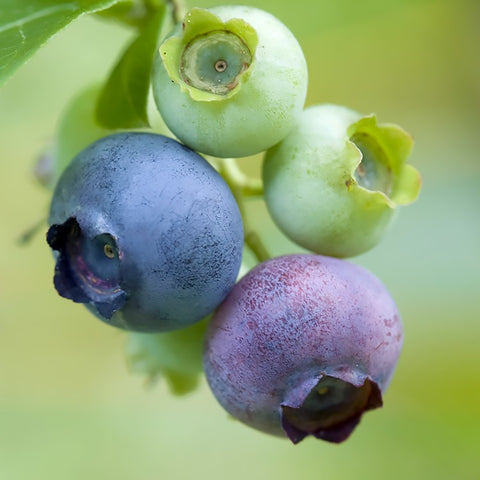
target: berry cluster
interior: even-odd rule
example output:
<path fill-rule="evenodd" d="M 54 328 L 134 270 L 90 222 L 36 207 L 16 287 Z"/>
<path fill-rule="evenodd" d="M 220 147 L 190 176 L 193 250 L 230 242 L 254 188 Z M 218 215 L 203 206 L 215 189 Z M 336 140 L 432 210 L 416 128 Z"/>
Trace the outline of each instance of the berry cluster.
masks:
<path fill-rule="evenodd" d="M 396 125 L 377 123 L 376 119 L 336 105 L 319 105 L 304 109 L 308 78 L 305 58 L 295 37 L 278 19 L 256 7 L 226 6 L 207 10 L 195 8 L 161 41 L 154 60 L 151 85 L 155 102 L 167 127 L 180 142 L 154 132 L 121 132 L 104 136 L 87 147 L 71 161 L 57 183 L 51 205 L 47 239 L 57 258 L 54 281 L 58 294 L 85 305 L 104 322 L 133 332 L 167 332 L 198 324 L 201 319 L 211 316 L 205 335 L 203 362 L 206 377 L 216 398 L 230 414 L 254 428 L 298 442 L 309 435 L 336 443 L 347 439 L 365 411 L 382 405 L 382 395 L 390 380 L 401 349 L 403 334 L 398 311 L 386 288 L 371 273 L 342 259 L 368 250 L 378 242 L 392 218 L 397 205 L 413 202 L 421 186 L 418 172 L 406 162 L 412 144 L 410 136 Z M 242 204 L 242 190 L 225 168 L 232 159 L 263 152 L 263 193 L 269 212 L 281 231 L 311 253 L 268 258 L 251 241 Z M 258 264 L 247 273 L 240 271 L 244 245 L 257 254 Z"/>

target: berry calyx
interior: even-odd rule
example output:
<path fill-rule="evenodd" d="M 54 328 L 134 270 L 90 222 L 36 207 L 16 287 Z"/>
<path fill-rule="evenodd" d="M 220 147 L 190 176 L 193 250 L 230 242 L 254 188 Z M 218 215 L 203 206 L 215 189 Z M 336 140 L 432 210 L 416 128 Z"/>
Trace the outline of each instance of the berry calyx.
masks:
<path fill-rule="evenodd" d="M 161 57 L 170 78 L 175 82 L 195 100 L 200 101 L 220 101 L 235 95 L 248 74 L 249 68 L 253 60 L 258 41 L 256 32 L 250 25 L 241 19 L 235 18 L 223 22 L 210 11 L 198 8 L 193 8 L 186 15 L 182 25 L 182 36 L 173 35 L 163 42 L 159 49 Z"/>
<path fill-rule="evenodd" d="M 377 384 L 367 377 L 363 384 L 357 385 L 332 376 L 321 375 L 318 381 L 314 380 L 314 386 L 309 390 L 311 383 L 309 380 L 303 397 L 294 392 L 291 399 L 287 399 L 281 406 L 282 428 L 292 442 L 296 444 L 309 435 L 334 443 L 340 443 L 348 438 L 360 421 L 362 413 L 382 406 L 382 394 Z"/>
<path fill-rule="evenodd" d="M 92 304 L 100 314 L 109 320 L 117 310 L 122 308 L 126 300 L 127 294 L 121 287 L 120 264 L 120 257 L 118 248 L 115 238 L 109 233 L 99 233 L 90 238 L 83 233 L 75 217 L 69 217 L 65 223 L 57 225 L 52 225 L 47 234 L 47 241 L 51 248 L 59 252 L 55 269 L 54 282 L 56 289 L 60 295 L 76 302 Z"/>

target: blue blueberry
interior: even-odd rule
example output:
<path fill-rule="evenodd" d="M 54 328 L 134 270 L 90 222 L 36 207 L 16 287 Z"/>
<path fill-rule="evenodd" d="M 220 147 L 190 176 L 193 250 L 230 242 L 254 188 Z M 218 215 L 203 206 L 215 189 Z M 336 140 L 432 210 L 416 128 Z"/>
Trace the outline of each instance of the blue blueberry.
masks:
<path fill-rule="evenodd" d="M 58 251 L 54 279 L 57 291 L 64 297 L 84 304 L 100 318 L 111 325 L 135 331 L 165 331 L 183 327 L 202 319 L 216 308 L 234 285 L 241 263 L 243 232 L 241 217 L 233 195 L 220 175 L 201 156 L 174 140 L 156 134 L 135 132 L 114 134 L 97 141 L 84 150 L 72 161 L 59 180 L 52 199 L 47 240 L 52 249 Z"/>

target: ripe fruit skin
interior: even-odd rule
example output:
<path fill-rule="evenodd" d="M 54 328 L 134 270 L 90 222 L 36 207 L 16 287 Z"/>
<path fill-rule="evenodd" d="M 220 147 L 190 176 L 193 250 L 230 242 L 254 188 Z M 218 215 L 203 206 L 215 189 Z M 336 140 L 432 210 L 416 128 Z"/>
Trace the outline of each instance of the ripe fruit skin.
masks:
<path fill-rule="evenodd" d="M 263 167 L 263 176 L 266 204 L 273 219 L 282 232 L 299 245 L 318 254 L 340 257 L 348 257 L 360 254 L 375 246 L 383 236 L 393 217 L 397 206 L 413 202 L 419 193 L 421 183 L 420 174 L 406 160 L 412 148 L 412 138 L 398 126 L 389 124 L 377 124 L 374 116 L 363 116 L 352 110 L 341 106 L 324 104 L 310 107 L 303 112 L 296 126 L 286 138 L 266 152 Z"/>
<path fill-rule="evenodd" d="M 199 155 L 174 140 L 156 134 L 135 132 L 115 134 L 101 139 L 84 150 L 71 162 L 58 182 L 52 199 L 47 240 L 52 248 L 59 251 L 54 280 L 60 295 L 85 304 L 101 319 L 114 326 L 137 331 L 163 331 L 177 329 L 194 323 L 213 311 L 233 286 L 240 267 L 243 244 L 243 227 L 238 207 L 230 190 L 219 174 Z"/>
<path fill-rule="evenodd" d="M 270 14 L 256 8 L 244 6 L 223 6 L 205 10 L 193 8 L 184 20 L 185 30 L 179 24 L 160 48 L 154 62 L 152 81 L 153 94 L 160 112 L 170 130 L 184 143 L 197 151 L 219 157 L 242 157 L 258 153 L 270 147 L 282 139 L 292 128 L 304 105 L 308 79 L 306 62 L 300 46 L 294 36 L 280 21 Z M 189 34 L 189 29 L 210 22 L 212 31 L 232 31 L 249 44 L 253 59 L 248 68 L 241 72 L 230 85 L 231 90 L 227 93 L 218 94 L 192 87 L 178 74 L 182 64 L 180 48 L 186 49 L 192 42 L 174 48 L 167 42 L 179 43 L 183 35 Z M 232 21 L 238 23 L 240 19 L 247 23 L 249 27 L 230 25 Z M 195 38 L 205 37 L 203 33 Z M 166 64 L 171 71 L 167 72 Z"/>
<path fill-rule="evenodd" d="M 207 330 L 204 354 L 204 366 L 208 382 L 218 401 L 231 415 L 250 426 L 271 434 L 289 437 L 295 444 L 310 434 L 331 442 L 341 442 L 350 435 L 364 411 L 381 406 L 381 397 L 391 379 L 401 348 L 403 337 L 401 321 L 394 302 L 381 282 L 365 269 L 342 260 L 324 256 L 298 254 L 274 258 L 255 267 L 236 285 L 216 312 Z"/>

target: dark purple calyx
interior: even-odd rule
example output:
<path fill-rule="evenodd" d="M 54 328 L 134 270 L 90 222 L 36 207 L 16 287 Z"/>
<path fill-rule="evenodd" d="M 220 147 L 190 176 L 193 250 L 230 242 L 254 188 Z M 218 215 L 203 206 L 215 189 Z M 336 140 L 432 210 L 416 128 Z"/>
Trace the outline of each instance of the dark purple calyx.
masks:
<path fill-rule="evenodd" d="M 62 224 L 55 224 L 50 227 L 47 233 L 47 241 L 51 248 L 59 252 L 55 268 L 54 281 L 55 288 L 60 295 L 75 302 L 93 304 L 104 318 L 109 318 L 125 304 L 127 294 L 120 286 L 120 254 L 114 237 L 108 233 L 103 233 L 90 237 L 84 235 L 76 219 L 72 217 Z"/>
<path fill-rule="evenodd" d="M 376 383 L 367 378 L 362 386 L 356 386 L 343 380 L 329 376 L 322 376 L 313 388 L 308 392 L 299 406 L 285 404 L 281 405 L 282 426 L 286 434 L 295 445 L 309 435 L 334 443 L 340 443 L 348 438 L 359 422 L 362 415 L 365 411 L 377 408 L 382 406 L 381 392 Z"/>

